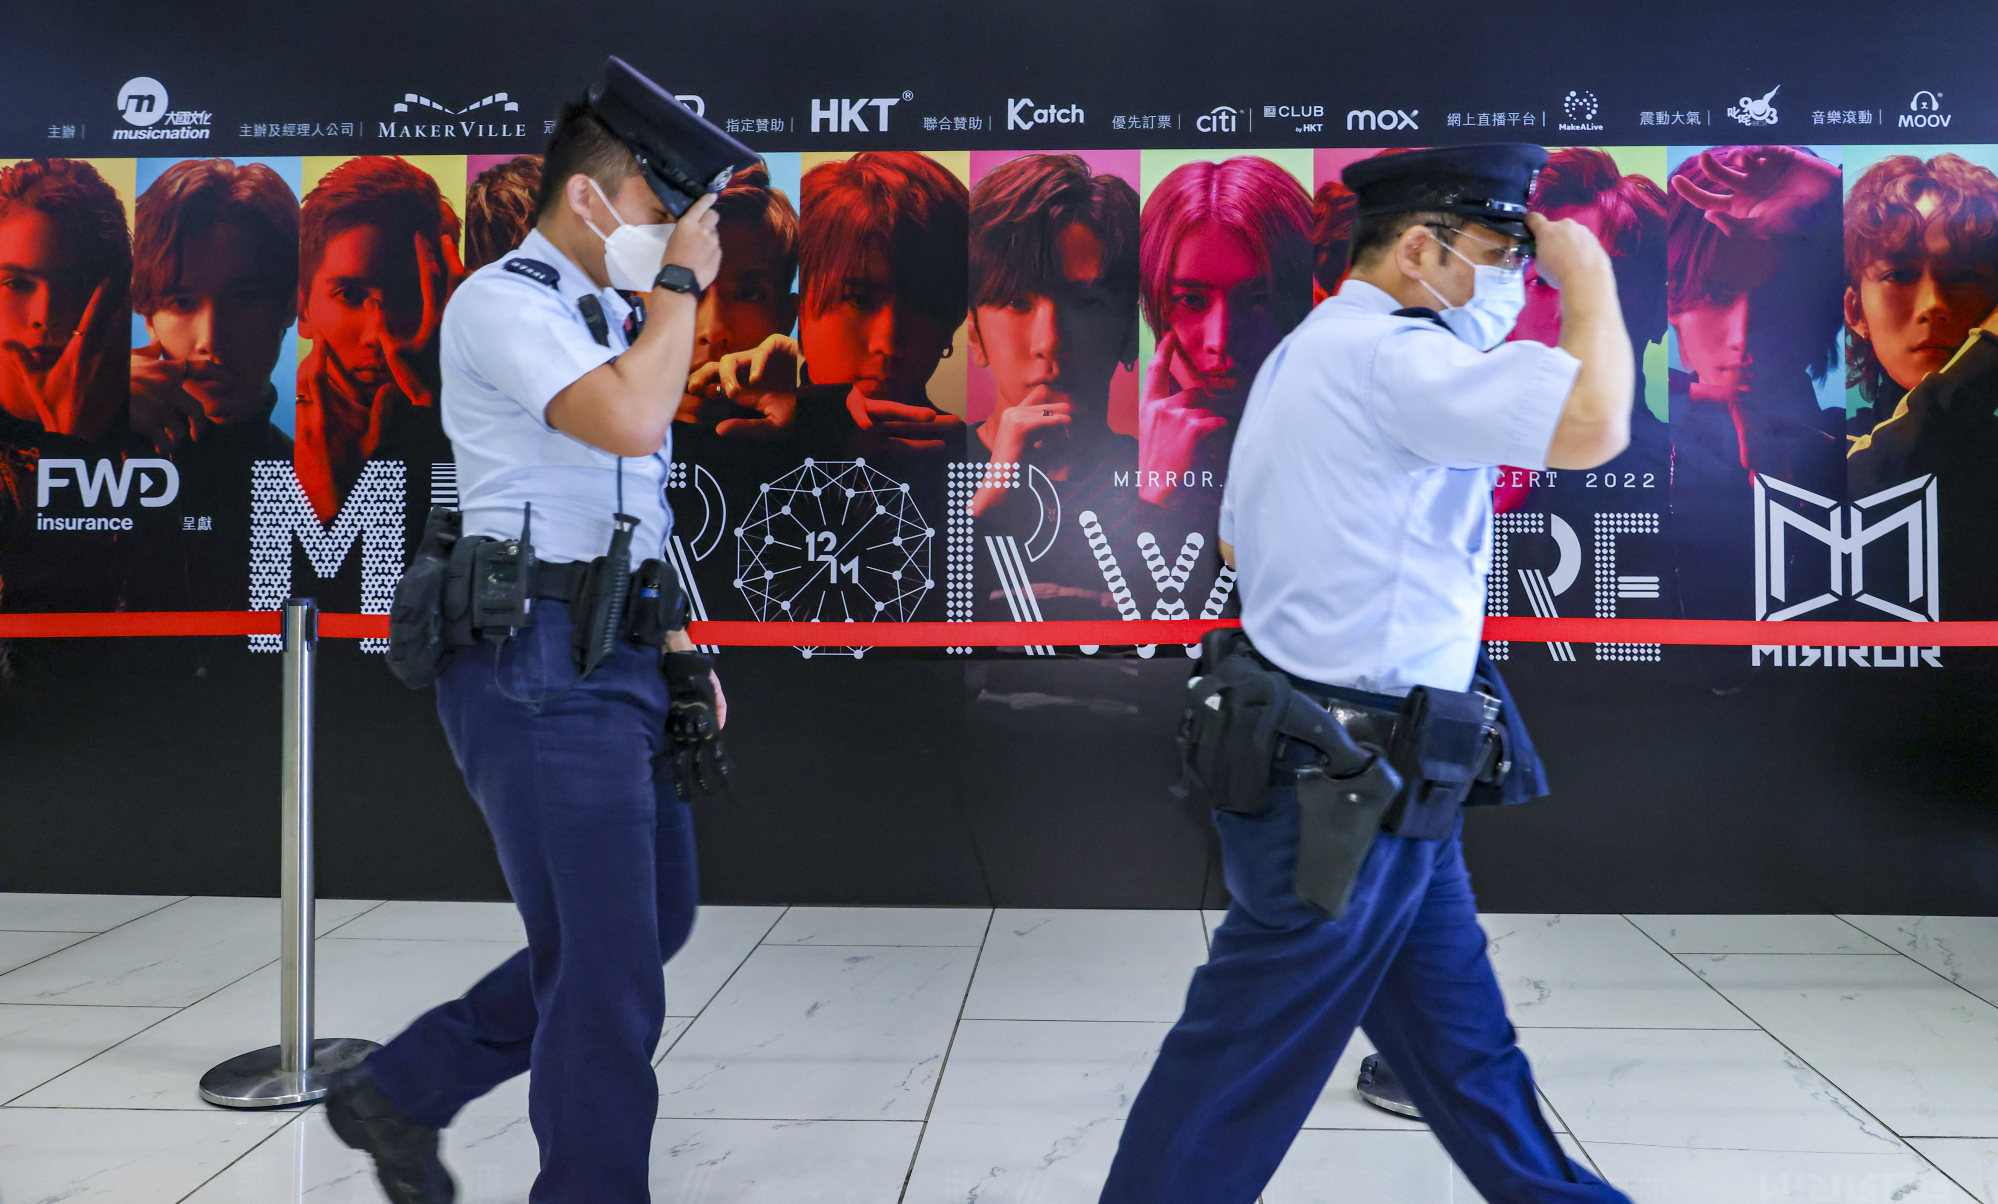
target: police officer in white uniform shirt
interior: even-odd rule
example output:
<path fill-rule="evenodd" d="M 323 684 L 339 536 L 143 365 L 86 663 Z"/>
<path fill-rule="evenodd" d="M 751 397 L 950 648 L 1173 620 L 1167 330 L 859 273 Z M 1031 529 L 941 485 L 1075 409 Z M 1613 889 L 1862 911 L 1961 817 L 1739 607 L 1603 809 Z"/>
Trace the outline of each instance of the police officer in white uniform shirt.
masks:
<path fill-rule="evenodd" d="M 710 194 L 693 200 L 657 172 L 647 129 L 694 120 L 658 87 L 613 59 L 587 100 L 565 108 L 548 143 L 535 228 L 515 252 L 478 270 L 458 287 L 442 319 L 442 417 L 458 463 L 464 546 L 506 550 L 515 539 L 533 545 L 534 564 L 485 575 L 502 582 L 531 575 L 533 596 L 524 628 L 485 629 L 448 655 L 436 680 L 438 708 L 452 751 L 489 826 L 529 944 L 458 999 L 436 1008 L 332 1085 L 327 1116 L 344 1142 L 372 1155 L 381 1187 L 395 1204 L 446 1204 L 456 1190 L 438 1154 L 438 1134 L 467 1103 L 532 1068 L 528 1106 L 541 1162 L 529 1199 L 537 1204 L 645 1204 L 658 1092 L 652 1064 L 666 1010 L 661 966 L 689 936 L 698 901 L 691 817 L 675 786 L 670 728 L 689 707 L 722 722 L 719 685 L 677 621 L 657 627 L 658 640 L 639 642 L 631 616 L 675 591 L 629 589 L 630 574 L 662 559 L 671 521 L 664 495 L 672 421 L 690 370 L 699 293 L 716 277 L 722 256 Z M 631 609 L 597 624 L 613 595 Z M 641 312 L 622 293 L 644 294 Z"/>
<path fill-rule="evenodd" d="M 1626 1197 L 1565 1156 L 1543 1114 L 1488 959 L 1459 842 L 1459 807 L 1485 785 L 1493 801 L 1516 801 L 1546 791 L 1508 695 L 1480 654 L 1496 466 L 1586 469 L 1610 460 L 1627 444 L 1634 369 L 1608 258 L 1588 228 L 1528 213 L 1531 183 L 1548 156 L 1539 146 L 1508 144 L 1418 151 L 1357 162 L 1343 173 L 1357 200 L 1350 276 L 1267 359 L 1252 389 L 1231 458 L 1219 529 L 1223 554 L 1238 571 L 1248 658 L 1400 770 L 1376 812 L 1341 846 L 1317 818 L 1358 803 L 1366 791 L 1321 793 L 1325 765 L 1302 739 L 1263 752 L 1252 806 L 1214 804 L 1232 905 L 1129 1119 L 1102 1200 L 1107 1204 L 1250 1204 L 1264 1188 L 1323 1089 L 1356 1026 L 1391 1060 L 1448 1153 L 1490 1204 L 1629 1204 Z M 1560 344 L 1502 343 L 1523 305 L 1523 262 L 1532 254 L 1564 291 Z M 1351 873 L 1330 896 L 1317 887 L 1327 848 L 1350 850 Z"/>

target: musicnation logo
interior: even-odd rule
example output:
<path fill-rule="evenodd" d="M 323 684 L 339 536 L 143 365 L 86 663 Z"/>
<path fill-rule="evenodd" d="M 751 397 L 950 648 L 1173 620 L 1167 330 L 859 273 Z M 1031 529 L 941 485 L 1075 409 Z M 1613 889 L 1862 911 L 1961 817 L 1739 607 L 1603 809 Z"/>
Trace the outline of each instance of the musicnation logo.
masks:
<path fill-rule="evenodd" d="M 152 77 L 135 77 L 120 87 L 118 95 L 118 108 L 128 127 L 113 129 L 113 140 L 201 140 L 210 137 L 211 114 L 206 111 L 170 110 L 165 86 Z"/>
<path fill-rule="evenodd" d="M 400 120 L 386 120 L 378 123 L 378 136 L 388 138 L 524 137 L 527 123 L 470 119 L 427 122 Z M 520 105 L 505 92 L 497 92 L 459 109 L 453 109 L 419 94 L 407 93 L 393 107 L 393 112 L 400 114 L 433 113 L 444 117 L 457 119 L 483 113 L 488 116 L 518 112 Z"/>

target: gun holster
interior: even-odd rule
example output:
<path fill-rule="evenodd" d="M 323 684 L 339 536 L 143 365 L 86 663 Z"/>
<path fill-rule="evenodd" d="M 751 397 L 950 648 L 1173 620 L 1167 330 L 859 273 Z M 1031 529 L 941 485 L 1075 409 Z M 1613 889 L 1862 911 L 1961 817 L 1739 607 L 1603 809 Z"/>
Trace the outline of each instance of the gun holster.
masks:
<path fill-rule="evenodd" d="M 451 647 L 446 637 L 444 607 L 447 577 L 455 548 L 461 542 L 462 516 L 456 511 L 441 507 L 431 510 L 415 554 L 397 584 L 390 609 L 390 631 L 386 662 L 400 682 L 414 690 L 433 684 Z"/>

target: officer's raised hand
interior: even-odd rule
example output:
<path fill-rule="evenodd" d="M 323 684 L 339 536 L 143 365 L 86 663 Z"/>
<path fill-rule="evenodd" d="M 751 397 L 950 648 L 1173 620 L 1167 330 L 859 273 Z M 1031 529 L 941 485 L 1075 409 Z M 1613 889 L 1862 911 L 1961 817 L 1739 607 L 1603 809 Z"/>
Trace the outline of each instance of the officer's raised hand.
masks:
<path fill-rule="evenodd" d="M 677 264 L 693 271 L 700 289 L 707 289 L 719 272 L 722 260 L 722 251 L 718 231 L 719 216 L 712 211 L 717 193 L 706 193 L 681 215 L 668 241 L 664 259 L 664 264 Z"/>

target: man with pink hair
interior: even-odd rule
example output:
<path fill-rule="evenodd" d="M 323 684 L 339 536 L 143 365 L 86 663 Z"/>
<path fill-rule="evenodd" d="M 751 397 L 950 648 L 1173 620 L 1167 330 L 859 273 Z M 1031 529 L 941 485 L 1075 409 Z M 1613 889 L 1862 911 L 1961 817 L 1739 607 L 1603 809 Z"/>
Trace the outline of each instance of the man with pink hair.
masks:
<path fill-rule="evenodd" d="M 1233 440 L 1252 381 L 1268 354 L 1309 312 L 1313 301 L 1313 201 L 1295 176 L 1267 158 L 1243 156 L 1219 162 L 1197 161 L 1173 170 L 1154 188 L 1141 213 L 1140 296 L 1144 318 L 1158 340 L 1140 401 L 1140 496 L 1146 501 L 1175 507 L 1217 502 Z"/>

